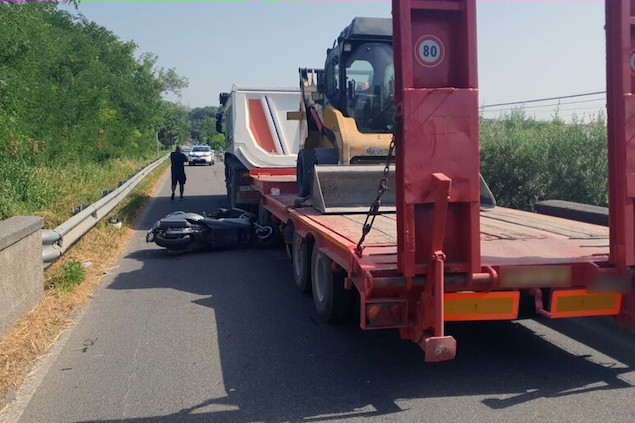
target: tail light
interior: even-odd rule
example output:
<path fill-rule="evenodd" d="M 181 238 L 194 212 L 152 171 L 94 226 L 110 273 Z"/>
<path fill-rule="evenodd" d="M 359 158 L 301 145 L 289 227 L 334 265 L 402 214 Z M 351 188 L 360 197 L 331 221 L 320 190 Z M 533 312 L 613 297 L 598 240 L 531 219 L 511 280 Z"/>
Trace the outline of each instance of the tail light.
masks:
<path fill-rule="evenodd" d="M 406 303 L 399 301 L 387 301 L 383 302 L 378 302 L 366 303 L 363 312 L 362 320 L 364 328 L 372 329 L 400 327 L 404 326 L 406 322 Z"/>

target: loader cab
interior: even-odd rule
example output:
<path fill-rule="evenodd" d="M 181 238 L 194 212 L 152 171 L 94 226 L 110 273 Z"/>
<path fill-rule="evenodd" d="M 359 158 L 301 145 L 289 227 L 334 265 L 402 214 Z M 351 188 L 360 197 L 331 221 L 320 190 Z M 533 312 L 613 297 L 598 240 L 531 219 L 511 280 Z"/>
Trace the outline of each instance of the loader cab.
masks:
<path fill-rule="evenodd" d="M 383 18 L 363 18 L 357 17 L 341 33 L 334 48 L 328 50 L 324 71 L 324 93 L 330 104 L 348 117 L 354 118 L 359 131 L 363 133 L 391 133 L 394 108 L 394 70 L 392 40 L 392 26 L 391 19 Z"/>

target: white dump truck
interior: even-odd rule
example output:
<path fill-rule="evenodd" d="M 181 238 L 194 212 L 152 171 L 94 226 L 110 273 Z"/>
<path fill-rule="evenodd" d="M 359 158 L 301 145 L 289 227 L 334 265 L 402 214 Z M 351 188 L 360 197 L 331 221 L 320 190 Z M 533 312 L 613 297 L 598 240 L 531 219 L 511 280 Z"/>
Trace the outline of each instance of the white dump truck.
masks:
<path fill-rule="evenodd" d="M 250 171 L 261 169 L 284 169 L 295 168 L 301 141 L 301 126 L 299 120 L 287 120 L 287 113 L 297 111 L 301 100 L 301 94 L 298 88 L 247 87 L 233 85 L 231 92 L 220 94 L 221 111 L 217 116 L 217 130 L 226 134 L 226 149 L 224 157 L 227 194 L 229 206 L 250 209 L 256 211 L 261 198 L 260 193 L 253 188 Z"/>

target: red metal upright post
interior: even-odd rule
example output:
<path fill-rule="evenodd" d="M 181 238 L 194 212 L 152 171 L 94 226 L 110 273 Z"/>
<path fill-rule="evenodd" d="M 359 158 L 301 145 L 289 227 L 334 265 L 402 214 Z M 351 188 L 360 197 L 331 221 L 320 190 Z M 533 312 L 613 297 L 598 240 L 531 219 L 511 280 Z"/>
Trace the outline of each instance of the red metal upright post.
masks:
<path fill-rule="evenodd" d="M 610 262 L 624 271 L 630 271 L 635 264 L 635 95 L 635 1 L 606 0 L 605 5 L 606 13 L 607 90 L 608 140 L 609 196 Z M 631 293 L 625 297 L 619 320 L 624 324 L 635 327 L 635 299 Z"/>
<path fill-rule="evenodd" d="M 470 280 L 473 274 L 481 271 L 479 223 L 480 203 L 479 191 L 480 185 L 479 128 L 476 39 L 476 0 L 392 0 L 395 67 L 395 95 L 400 121 L 396 134 L 396 161 L 398 252 L 398 269 L 407 278 L 427 274 L 429 283 L 425 294 L 434 298 L 420 298 L 417 319 L 425 325 L 419 330 L 411 330 L 410 337 L 421 344 L 429 333 L 436 337 L 443 326 L 442 307 L 435 306 L 443 301 L 443 280 L 433 281 L 448 273 L 463 274 Z"/>

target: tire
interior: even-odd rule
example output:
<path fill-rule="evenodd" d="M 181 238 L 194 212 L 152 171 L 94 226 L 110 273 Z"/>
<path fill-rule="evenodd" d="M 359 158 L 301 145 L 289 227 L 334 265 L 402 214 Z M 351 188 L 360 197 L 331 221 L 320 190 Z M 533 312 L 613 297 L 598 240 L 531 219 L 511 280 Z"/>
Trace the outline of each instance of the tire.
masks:
<path fill-rule="evenodd" d="M 345 272 L 339 272 L 336 273 L 332 271 L 332 260 L 318 249 L 315 245 L 312 252 L 311 269 L 311 280 L 314 303 L 318 314 L 321 319 L 329 323 L 340 323 L 348 320 L 351 310 L 353 295 L 353 291 L 344 289 L 344 282 Z"/>
<path fill-rule="evenodd" d="M 296 232 L 294 232 L 291 247 L 291 254 L 294 279 L 295 284 L 300 291 L 306 294 L 311 293 L 310 263 L 311 255 L 311 245 Z"/>
<path fill-rule="evenodd" d="M 257 218 L 258 223 L 262 225 L 271 225 L 273 222 L 270 212 L 264 208 L 262 200 L 261 200 L 259 204 L 258 203 L 257 213 L 256 213 L 258 217 Z"/>
<path fill-rule="evenodd" d="M 301 197 L 306 197 L 312 194 L 314 175 L 314 169 L 316 164 L 339 164 L 338 151 L 333 148 L 314 148 L 316 149 L 304 150 L 305 149 L 299 151 L 296 166 L 296 171 L 298 188 L 298 192 Z"/>
<path fill-rule="evenodd" d="M 234 176 L 235 168 L 231 163 L 227 169 L 226 183 L 227 191 L 228 204 L 228 208 L 231 209 L 236 207 L 236 192 L 237 194 L 236 188 L 234 185 Z"/>
<path fill-rule="evenodd" d="M 296 175 L 297 179 L 298 195 L 302 197 L 306 197 L 310 195 L 311 191 L 310 175 L 306 171 L 308 165 L 305 161 L 308 154 L 308 150 L 301 149 L 298 154 L 296 165 Z"/>
<path fill-rule="evenodd" d="M 186 236 L 179 238 L 166 238 L 160 234 L 156 234 L 154 242 L 159 246 L 167 249 L 177 251 L 188 250 L 192 248 L 193 241 L 190 236 Z"/>

